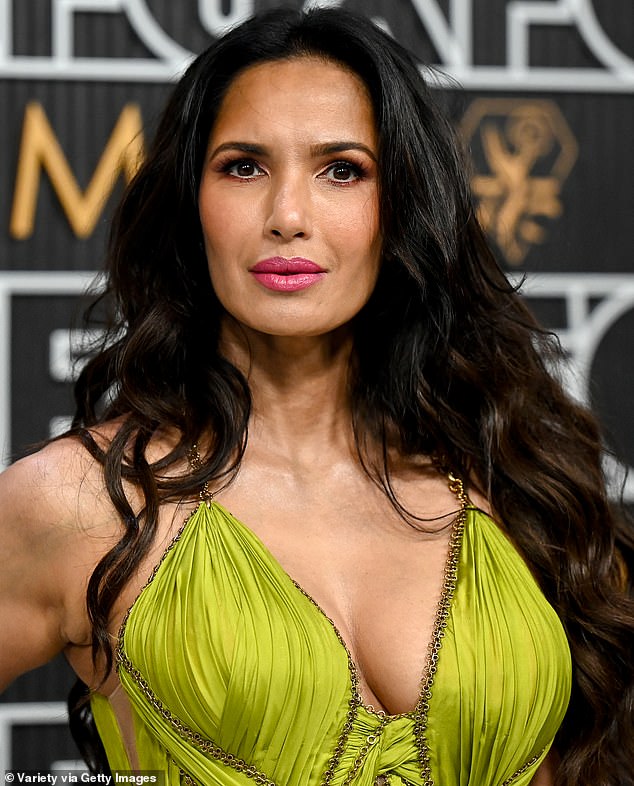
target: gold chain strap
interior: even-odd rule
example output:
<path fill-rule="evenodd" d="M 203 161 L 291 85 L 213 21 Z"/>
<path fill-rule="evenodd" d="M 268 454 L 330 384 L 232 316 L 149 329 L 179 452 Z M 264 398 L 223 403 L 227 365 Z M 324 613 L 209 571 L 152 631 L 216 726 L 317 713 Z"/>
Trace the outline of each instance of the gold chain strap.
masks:
<path fill-rule="evenodd" d="M 448 472 L 447 474 L 449 490 L 457 496 L 462 506 L 466 506 L 470 503 L 468 496 L 465 491 L 462 479 L 456 476 L 452 472 Z"/>
<path fill-rule="evenodd" d="M 451 605 L 457 582 L 461 545 L 467 518 L 467 511 L 470 501 L 465 491 L 462 479 L 455 475 L 450 471 L 445 471 L 450 491 L 455 494 L 460 503 L 460 509 L 453 523 L 443 581 L 443 586 L 434 624 L 433 632 L 428 651 L 428 667 L 421 685 L 420 696 L 414 715 L 414 735 L 418 750 L 418 758 L 422 782 L 422 786 L 435 786 L 431 768 L 430 751 L 427 735 L 428 717 L 432 695 L 432 687 L 438 666 L 440 649 L 445 632 L 446 622 L 451 610 Z"/>
<path fill-rule="evenodd" d="M 194 443 L 188 454 L 188 462 L 192 472 L 200 470 L 203 466 L 200 451 L 197 443 Z M 200 501 L 205 503 L 209 508 L 214 496 L 209 487 L 209 482 L 205 481 L 199 494 Z"/>

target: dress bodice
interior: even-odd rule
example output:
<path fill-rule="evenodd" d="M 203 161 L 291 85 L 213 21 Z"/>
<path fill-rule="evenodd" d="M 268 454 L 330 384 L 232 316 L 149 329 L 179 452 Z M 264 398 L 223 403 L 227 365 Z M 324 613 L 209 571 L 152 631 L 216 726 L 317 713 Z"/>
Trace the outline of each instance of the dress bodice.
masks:
<path fill-rule="evenodd" d="M 392 716 L 365 707 L 359 695 L 356 668 L 345 643 L 331 620 L 283 569 L 255 534 L 218 503 L 200 504 L 177 535 L 127 615 L 121 630 L 117 656 L 119 677 L 132 705 L 139 768 L 167 772 L 167 784 L 184 783 L 280 786 L 370 786 L 383 783 L 408 786 L 526 786 L 549 749 L 567 707 L 571 681 L 570 653 L 561 623 L 511 542 L 485 512 L 466 506 L 453 524 L 442 592 L 418 702 L 413 712 Z M 95 694 L 91 705 L 113 770 L 131 768 L 108 699 Z"/>

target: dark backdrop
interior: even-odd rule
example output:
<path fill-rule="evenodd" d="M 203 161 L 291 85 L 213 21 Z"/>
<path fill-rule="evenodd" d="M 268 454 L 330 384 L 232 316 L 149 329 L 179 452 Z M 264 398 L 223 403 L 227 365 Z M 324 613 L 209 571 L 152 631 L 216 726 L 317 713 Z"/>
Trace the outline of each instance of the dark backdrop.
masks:
<path fill-rule="evenodd" d="M 625 465 L 634 465 L 634 416 L 629 403 L 634 392 L 634 265 L 631 239 L 634 202 L 629 182 L 634 171 L 634 5 L 631 0 L 535 3 L 500 0 L 346 0 L 333 3 L 370 15 L 424 60 L 441 68 L 435 79 L 475 158 L 473 184 L 489 234 L 511 276 L 526 275 L 525 294 L 542 320 L 557 331 L 569 354 L 568 376 L 571 392 L 596 407 Z M 57 0 L 0 0 L 0 305 L 0 458 L 5 464 L 30 444 L 62 429 L 72 411 L 70 391 L 81 334 L 71 329 L 81 305 L 80 293 L 101 264 L 109 214 L 155 122 L 175 74 L 226 25 L 257 10 L 280 5 L 302 7 L 308 3 L 259 0 L 171 0 L 119 1 L 119 11 L 77 11 Z M 0 768 L 49 768 L 52 762 L 78 758 L 64 726 L 63 700 L 73 679 L 62 658 L 16 681 L 0 701 Z M 626 500 L 634 501 L 634 486 L 627 485 Z M 136 147 L 125 148 L 136 133 Z"/>

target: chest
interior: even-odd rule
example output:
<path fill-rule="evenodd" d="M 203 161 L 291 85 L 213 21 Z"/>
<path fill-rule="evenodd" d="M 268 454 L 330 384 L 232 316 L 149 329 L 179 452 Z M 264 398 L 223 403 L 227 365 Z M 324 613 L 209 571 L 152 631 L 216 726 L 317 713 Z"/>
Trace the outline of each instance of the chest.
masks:
<path fill-rule="evenodd" d="M 330 621 L 355 666 L 360 694 L 365 703 L 390 713 L 409 712 L 416 703 L 439 607 L 445 589 L 445 576 L 455 515 L 454 511 L 440 523 L 417 528 L 406 523 L 391 511 L 373 511 L 358 503 L 355 509 L 327 508 L 318 515 L 268 517 L 248 510 L 238 519 L 242 522 L 250 513 L 249 532 L 269 558 L 312 602 L 321 615 Z"/>

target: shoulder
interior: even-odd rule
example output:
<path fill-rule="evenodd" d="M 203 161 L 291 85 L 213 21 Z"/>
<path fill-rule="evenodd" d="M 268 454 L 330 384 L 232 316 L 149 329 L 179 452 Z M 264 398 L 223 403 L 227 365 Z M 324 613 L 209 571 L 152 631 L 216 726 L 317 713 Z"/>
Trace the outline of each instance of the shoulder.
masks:
<path fill-rule="evenodd" d="M 60 651 L 79 652 L 88 648 L 92 631 L 86 604 L 88 582 L 100 560 L 118 543 L 124 531 L 124 525 L 111 499 L 102 464 L 77 437 L 66 437 L 50 443 L 39 451 L 11 465 L 0 477 L 0 627 L 3 631 L 3 647 L 0 653 L 0 689 L 18 675 L 47 661 Z M 89 432 L 98 450 L 106 450 L 121 427 L 123 421 L 111 421 Z M 147 448 L 146 455 L 149 462 L 159 461 L 173 448 L 173 439 L 158 433 Z M 134 485 L 124 480 L 123 489 L 134 514 L 144 506 L 142 495 Z"/>
<path fill-rule="evenodd" d="M 53 441 L 37 452 L 18 461 L 0 475 L 0 537 L 4 543 L 11 543 L 16 550 L 37 546 L 38 551 L 47 546 L 51 555 L 72 544 L 79 549 L 78 556 L 86 550 L 102 555 L 120 539 L 122 526 L 110 497 L 102 463 L 94 457 L 78 437 L 70 436 Z M 121 426 L 121 421 L 111 421 L 89 432 L 97 450 L 106 451 Z M 171 446 L 165 436 L 157 435 L 147 448 L 147 461 L 155 461 L 167 453 Z M 135 512 L 142 506 L 142 496 L 133 484 L 122 479 L 124 493 Z"/>
<path fill-rule="evenodd" d="M 36 453 L 17 462 L 0 475 L 0 541 L 2 545 L 0 560 L 0 622 L 3 632 L 3 650 L 0 659 L 0 685 L 8 684 L 18 674 L 43 663 L 72 643 L 87 644 L 90 639 L 90 626 L 85 607 L 85 596 L 88 580 L 98 561 L 115 543 L 119 535 L 116 517 L 110 504 L 99 465 L 77 439 L 66 438 L 52 443 Z"/>
<path fill-rule="evenodd" d="M 0 477 L 0 492 L 3 502 L 0 512 L 0 533 L 4 539 L 43 543 L 42 539 L 70 537 L 96 525 L 99 520 L 98 511 L 105 506 L 108 497 L 100 465 L 89 453 L 79 440 L 74 438 L 65 438 L 49 444 L 38 452 L 24 458 L 9 467 Z"/>

